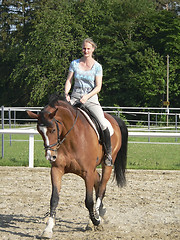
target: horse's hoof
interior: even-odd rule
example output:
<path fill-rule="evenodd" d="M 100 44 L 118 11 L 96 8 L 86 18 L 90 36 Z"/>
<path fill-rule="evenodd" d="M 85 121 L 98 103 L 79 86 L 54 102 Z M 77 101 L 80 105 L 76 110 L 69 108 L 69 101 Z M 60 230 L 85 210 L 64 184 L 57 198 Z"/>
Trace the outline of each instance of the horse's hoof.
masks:
<path fill-rule="evenodd" d="M 100 231 L 104 230 L 102 223 L 103 221 L 97 226 L 94 225 L 91 220 L 90 220 L 87 225 L 85 229 L 85 231 Z"/>
<path fill-rule="evenodd" d="M 96 226 L 92 224 L 92 225 L 89 224 L 87 225 L 85 230 L 88 231 L 103 231 L 104 229 L 102 225 L 101 224 L 97 226 Z"/>
<path fill-rule="evenodd" d="M 101 223 L 100 225 L 96 226 L 94 226 L 94 231 L 103 231 L 104 229 Z"/>
<path fill-rule="evenodd" d="M 51 239 L 53 235 L 53 232 L 51 231 L 44 231 L 41 236 L 41 239 Z"/>
<path fill-rule="evenodd" d="M 89 221 L 85 229 L 85 231 L 93 231 L 94 230 L 94 226 L 91 221 Z"/>

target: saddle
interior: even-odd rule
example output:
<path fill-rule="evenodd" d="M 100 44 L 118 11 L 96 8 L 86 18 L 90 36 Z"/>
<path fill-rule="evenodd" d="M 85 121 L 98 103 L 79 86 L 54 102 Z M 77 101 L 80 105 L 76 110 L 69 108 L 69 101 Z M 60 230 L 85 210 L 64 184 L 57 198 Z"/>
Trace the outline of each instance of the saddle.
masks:
<path fill-rule="evenodd" d="M 86 118 L 95 131 L 98 137 L 100 145 L 101 144 L 103 144 L 104 140 L 104 133 L 101 127 L 101 124 L 100 123 L 94 114 L 87 109 L 81 102 L 79 102 L 74 104 L 74 107 L 79 109 L 79 110 Z M 106 119 L 107 123 L 110 133 L 111 137 L 113 135 L 114 131 L 110 122 Z"/>

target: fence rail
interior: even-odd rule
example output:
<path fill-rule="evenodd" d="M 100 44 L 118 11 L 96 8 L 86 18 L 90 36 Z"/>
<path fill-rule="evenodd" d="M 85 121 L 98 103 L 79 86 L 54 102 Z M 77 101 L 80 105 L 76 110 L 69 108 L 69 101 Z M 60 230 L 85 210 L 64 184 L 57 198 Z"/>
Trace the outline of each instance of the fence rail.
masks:
<path fill-rule="evenodd" d="M 5 134 L 29 134 L 29 168 L 33 168 L 34 166 L 34 136 L 35 134 L 39 134 L 37 130 L 27 128 L 29 129 L 0 129 L 0 134 L 4 135 Z M 160 132 L 133 132 L 129 131 L 129 136 L 138 137 L 165 137 L 180 138 L 180 133 L 176 133 Z M 4 151 L 4 150 L 3 141 L 2 142 L 2 151 Z"/>
<path fill-rule="evenodd" d="M 180 120 L 180 108 L 168 108 L 144 107 L 106 107 L 103 106 L 103 110 L 111 114 L 115 114 L 118 116 L 125 116 L 126 119 L 128 123 L 128 125 L 134 124 L 136 125 L 141 124 L 150 126 L 151 125 L 166 124 L 166 125 L 170 124 L 174 124 L 177 128 Z M 12 122 L 15 125 L 20 122 L 26 123 L 31 121 L 32 122 L 36 120 L 32 119 L 28 119 L 27 116 L 26 110 L 30 110 L 36 112 L 42 111 L 42 107 L 7 107 L 1 106 L 0 110 L 1 114 L 1 125 L 3 121 L 7 124 L 11 125 Z"/>
<path fill-rule="evenodd" d="M 165 137 L 180 138 L 179 126 L 180 118 L 180 108 L 168 108 L 142 107 L 103 107 L 103 110 L 111 114 L 115 114 L 120 117 L 124 116 L 129 130 L 129 136 L 136 137 Z M 1 106 L 0 110 L 1 114 L 1 123 L 2 129 L 0 129 L 0 133 L 2 136 L 2 158 L 4 155 L 4 134 L 29 134 L 29 167 L 34 167 L 34 135 L 38 134 L 37 130 L 30 128 L 26 128 L 22 129 L 12 128 L 12 124 L 14 128 L 17 123 L 27 123 L 32 122 L 37 120 L 28 118 L 26 110 L 30 110 L 36 112 L 42 111 L 42 107 L 7 107 Z M 168 124 L 171 117 L 171 126 L 168 130 Z M 9 129 L 4 129 L 5 123 L 9 126 Z M 167 121 L 161 121 L 161 118 L 163 118 L 165 117 Z M 156 129 L 158 125 L 159 129 Z M 162 125 L 165 124 L 166 126 Z"/>

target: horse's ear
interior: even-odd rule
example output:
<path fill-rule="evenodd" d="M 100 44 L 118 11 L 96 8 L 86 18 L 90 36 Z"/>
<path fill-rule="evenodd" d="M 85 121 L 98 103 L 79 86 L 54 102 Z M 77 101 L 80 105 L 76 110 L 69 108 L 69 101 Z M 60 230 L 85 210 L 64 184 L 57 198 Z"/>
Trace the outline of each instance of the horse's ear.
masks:
<path fill-rule="evenodd" d="M 50 119 L 53 119 L 56 114 L 56 113 L 58 109 L 57 107 L 53 112 L 49 114 Z"/>
<path fill-rule="evenodd" d="M 37 119 L 38 119 L 38 115 L 28 110 L 26 111 L 30 118 Z"/>

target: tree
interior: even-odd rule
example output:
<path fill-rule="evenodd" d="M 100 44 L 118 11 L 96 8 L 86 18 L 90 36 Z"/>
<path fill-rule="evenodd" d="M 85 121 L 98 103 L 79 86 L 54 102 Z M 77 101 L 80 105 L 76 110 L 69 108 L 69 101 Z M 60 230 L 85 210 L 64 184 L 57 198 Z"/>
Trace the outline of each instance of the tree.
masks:
<path fill-rule="evenodd" d="M 40 20 L 34 27 L 34 31 L 30 33 L 30 38 L 24 46 L 19 64 L 16 67 L 11 75 L 14 86 L 18 87 L 20 92 L 25 96 L 25 101 L 32 105 L 41 105 L 47 102 L 48 95 L 54 92 L 62 92 L 64 88 L 64 84 L 67 74 L 69 66 L 69 63 L 76 54 L 78 48 L 77 43 L 82 37 L 84 32 L 81 26 L 76 24 L 72 15 L 71 12 L 72 7 L 70 2 L 62 1 L 56 1 L 52 0 L 46 2 L 41 12 L 38 12 Z"/>
<path fill-rule="evenodd" d="M 6 99 L 6 103 L 17 105 L 43 105 L 47 103 L 48 95 L 54 92 L 63 92 L 70 62 L 74 59 L 81 57 L 81 41 L 86 37 L 92 37 L 99 47 L 95 52 L 95 59 L 101 63 L 103 67 L 103 87 L 100 95 L 100 100 L 103 105 L 136 106 L 161 106 L 165 94 L 166 72 L 166 54 L 170 55 L 170 98 L 173 97 L 173 106 L 177 106 L 178 102 L 180 84 L 179 79 L 179 18 L 173 11 L 157 10 L 154 1 L 144 0 L 87 0 L 79 1 L 71 0 L 67 1 L 63 0 L 46 0 L 40 1 L 36 0 L 31 8 L 26 8 L 27 14 L 30 18 L 26 18 L 25 24 L 9 35 L 10 39 L 4 52 L 0 64 L 0 68 L 3 69 L 2 74 L 5 78 L 1 83 L 1 100 L 7 94 Z M 14 87 L 18 90 L 13 91 Z"/>
<path fill-rule="evenodd" d="M 39 0 L 33 0 L 35 1 L 29 0 L 28 1 L 22 0 L 17 1 L 11 0 L 2 0 L 0 4 L 1 15 L 0 24 L 0 80 L 1 78 L 0 85 L 0 100 L 1 104 L 6 105 L 4 104 L 13 105 L 21 104 L 20 98 L 22 100 L 21 94 L 17 93 L 14 89 L 14 85 L 10 85 L 10 76 L 13 70 L 16 66 L 19 61 L 21 52 L 22 52 L 24 44 L 26 43 L 29 37 L 29 33 L 33 30 L 33 26 L 32 22 L 33 22 L 35 18 L 34 13 L 37 8 L 39 4 L 38 5 Z M 18 82 L 16 85 L 18 86 Z"/>
<path fill-rule="evenodd" d="M 82 25 L 86 26 L 88 30 L 87 32 L 90 36 L 91 33 L 96 36 L 96 41 L 100 44 L 100 48 L 97 52 L 96 58 L 102 63 L 104 71 L 103 84 L 103 89 L 100 95 L 103 104 L 108 105 L 139 106 L 143 105 L 160 106 L 162 103 L 162 98 L 164 90 L 164 73 L 165 67 L 163 62 L 161 56 L 142 39 L 136 36 L 136 31 L 139 26 L 139 20 L 156 11 L 152 3 L 148 1 L 107 1 L 103 1 L 96 1 L 96 3 L 91 6 L 91 1 L 85 1 L 80 6 L 76 15 L 78 20 L 86 11 L 86 18 L 81 21 Z M 94 10 L 98 8 L 98 12 Z M 91 22 L 87 21 L 91 18 Z"/>
<path fill-rule="evenodd" d="M 145 45 L 143 41 L 137 41 L 134 38 L 138 20 L 140 17 L 145 15 L 152 11 L 155 11 L 151 2 L 147 1 L 109 1 L 104 0 L 102 1 L 91 1 L 83 1 L 83 3 L 79 3 L 76 14 L 77 22 L 82 18 L 81 23 L 87 30 L 87 34 L 91 36 L 95 36 L 95 40 L 101 47 L 97 49 L 96 58 L 102 63 L 104 71 L 103 84 L 103 89 L 100 94 L 100 98 L 105 105 L 112 105 L 114 104 L 123 105 L 127 104 L 134 105 L 143 103 L 144 98 L 139 102 L 135 97 L 129 96 L 130 89 L 129 89 L 132 84 L 126 84 L 132 76 L 132 72 L 136 71 L 136 74 L 142 75 L 142 72 L 137 73 L 134 61 L 135 61 L 137 65 L 138 59 L 134 59 L 137 52 L 144 54 L 144 49 Z M 87 17 L 81 18 L 83 17 L 85 12 Z M 135 86 L 138 86 L 135 81 Z M 141 88 L 137 90 L 140 92 Z M 131 69 L 132 65 L 134 69 Z M 133 92 L 136 92 L 136 88 Z M 143 93 L 140 95 L 144 95 L 144 91 Z"/>
<path fill-rule="evenodd" d="M 160 54 L 163 58 L 165 67 L 166 65 L 166 58 L 168 54 L 170 57 L 170 86 L 169 91 L 171 106 L 174 107 L 179 107 L 180 85 L 180 60 L 179 56 L 180 48 L 180 20 L 178 16 L 173 12 L 164 10 L 157 13 L 157 11 L 140 19 L 139 26 L 137 29 L 136 34 L 137 39 L 142 38 L 147 45 L 153 47 L 156 52 Z M 166 76 L 163 78 L 166 79 Z"/>

